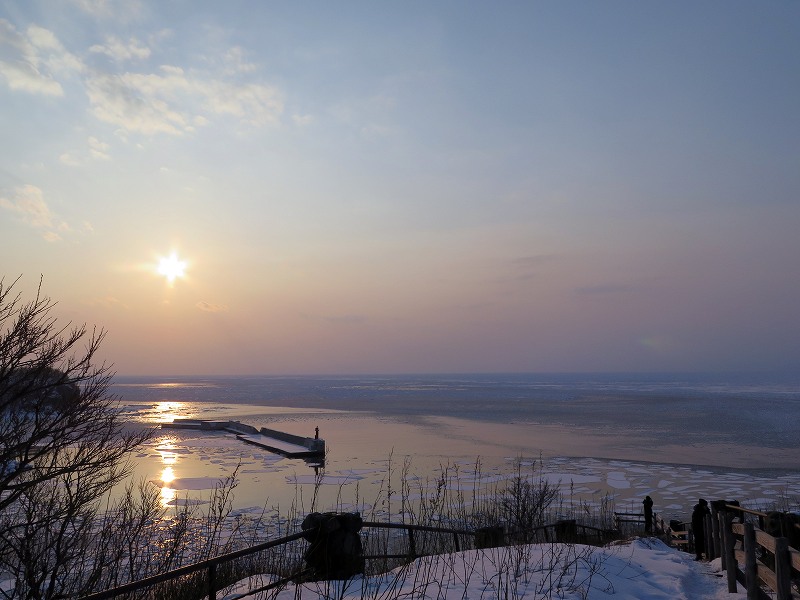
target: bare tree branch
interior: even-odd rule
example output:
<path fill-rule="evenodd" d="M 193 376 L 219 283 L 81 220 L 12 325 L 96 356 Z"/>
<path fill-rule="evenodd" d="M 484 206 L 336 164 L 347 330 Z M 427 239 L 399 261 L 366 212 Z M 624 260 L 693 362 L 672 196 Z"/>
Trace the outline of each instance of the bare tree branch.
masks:
<path fill-rule="evenodd" d="M 26 303 L 14 290 L 19 278 L 8 285 L 0 278 L 0 541 L 0 568 L 16 575 L 16 597 L 47 598 L 68 597 L 78 590 L 70 590 L 70 570 L 85 553 L 102 498 L 131 473 L 130 453 L 153 434 L 150 430 L 126 430 L 117 399 L 109 390 L 113 375 L 110 365 L 95 363 L 95 357 L 106 333 L 103 329 L 60 324 L 53 314 L 56 303 L 41 293 L 41 279 L 34 299 Z"/>

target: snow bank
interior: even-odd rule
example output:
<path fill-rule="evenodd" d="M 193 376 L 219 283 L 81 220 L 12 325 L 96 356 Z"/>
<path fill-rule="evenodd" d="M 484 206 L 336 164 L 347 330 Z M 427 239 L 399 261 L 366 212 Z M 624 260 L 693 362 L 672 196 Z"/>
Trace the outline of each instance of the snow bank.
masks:
<path fill-rule="evenodd" d="M 648 538 L 601 548 L 580 545 L 546 544 L 518 546 L 425 557 L 385 574 L 344 581 L 306 583 L 300 586 L 290 585 L 275 596 L 275 590 L 269 596 L 284 600 L 301 598 L 360 599 L 422 598 L 463 599 L 550 598 L 564 600 L 739 600 L 746 597 L 744 591 L 730 595 L 717 565 L 695 562 L 690 555 L 668 547 L 658 539 Z M 243 581 L 222 597 L 226 600 L 235 600 L 250 589 L 265 585 L 270 577 L 264 576 Z"/>

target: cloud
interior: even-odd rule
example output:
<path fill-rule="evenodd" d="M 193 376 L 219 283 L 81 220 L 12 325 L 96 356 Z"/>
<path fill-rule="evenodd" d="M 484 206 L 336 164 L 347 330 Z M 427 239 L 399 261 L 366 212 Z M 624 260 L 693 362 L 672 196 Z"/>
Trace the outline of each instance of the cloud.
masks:
<path fill-rule="evenodd" d="M 361 128 L 361 134 L 367 137 L 383 137 L 391 135 L 393 131 L 390 127 L 385 126 L 374 123 L 371 123 Z"/>
<path fill-rule="evenodd" d="M 283 111 L 282 96 L 275 87 L 257 82 L 240 81 L 242 74 L 252 74 L 258 66 L 245 60 L 245 50 L 234 46 L 223 55 L 224 65 L 219 73 L 197 70 L 186 70 L 176 65 L 161 65 L 156 72 L 99 72 L 88 69 L 81 60 L 67 50 L 50 30 L 32 24 L 23 34 L 8 20 L 0 19 L 0 77 L 12 90 L 58 97 L 65 95 L 61 82 L 70 75 L 81 74 L 93 115 L 100 120 L 120 127 L 123 131 L 152 135 L 158 134 L 181 135 L 211 123 L 215 117 L 234 117 L 244 124 L 255 127 L 277 124 Z M 109 35 L 104 43 L 91 46 L 90 52 L 107 56 L 118 62 L 151 59 L 151 49 L 135 37 L 124 40 Z M 78 2 L 85 11 L 97 14 L 110 10 L 111 2 Z M 74 164 L 79 160 L 69 152 L 59 158 L 65 164 Z M 91 147 L 92 157 L 107 159 L 105 150 Z"/>
<path fill-rule="evenodd" d="M 0 206 L 15 213 L 20 216 L 25 222 L 34 227 L 53 227 L 54 222 L 52 213 L 43 198 L 42 190 L 36 186 L 30 185 L 25 185 L 20 187 L 15 188 L 15 195 L 10 199 L 0 197 Z"/>
<path fill-rule="evenodd" d="M 46 231 L 41 235 L 47 242 L 54 243 L 62 240 L 61 235 L 56 232 L 52 231 Z"/>
<path fill-rule="evenodd" d="M 74 152 L 68 151 L 69 152 L 62 153 L 59 157 L 59 161 L 63 164 L 74 167 L 83 164 L 81 160 Z"/>
<path fill-rule="evenodd" d="M 87 89 L 93 113 L 98 119 L 121 127 L 125 130 L 150 135 L 161 133 L 173 135 L 181 135 L 209 122 L 208 115 L 231 115 L 254 127 L 277 123 L 284 106 L 277 90 L 269 86 L 253 83 L 238 84 L 195 73 L 188 74 L 180 67 L 165 65 L 156 73 L 145 74 L 128 72 L 117 75 L 97 75 L 87 79 Z"/>
<path fill-rule="evenodd" d="M 23 34 L 8 20 L 0 19 L 0 81 L 4 80 L 12 90 L 57 97 L 65 95 L 62 80 L 73 75 L 81 75 L 89 101 L 91 113 L 100 120 L 117 126 L 127 133 L 182 135 L 209 124 L 217 117 L 234 117 L 244 124 L 255 127 L 277 124 L 283 111 L 282 96 L 275 87 L 252 81 L 241 81 L 241 75 L 255 72 L 258 66 L 245 60 L 245 50 L 234 46 L 223 55 L 224 65 L 218 73 L 200 70 L 186 70 L 176 65 L 161 65 L 156 72 L 100 72 L 91 70 L 78 58 L 67 50 L 50 30 L 32 24 Z M 133 36 L 126 41 L 110 35 L 104 43 L 91 46 L 90 52 L 107 56 L 117 62 L 150 59 L 152 49 Z M 112 4 L 105 2 L 79 2 L 79 6 L 94 14 L 107 11 Z M 72 153 L 63 153 L 59 159 L 65 164 L 80 162 Z M 106 151 L 92 146 L 91 153 L 94 158 L 108 158 Z"/>
<path fill-rule="evenodd" d="M 103 142 L 94 137 L 89 137 L 88 141 L 90 157 L 101 160 L 110 160 L 110 157 L 107 152 L 110 147 L 108 143 Z"/>
<path fill-rule="evenodd" d="M 146 76 L 139 76 L 126 73 L 120 76 L 110 75 L 94 76 L 87 81 L 87 90 L 93 113 L 98 119 L 121 127 L 127 131 L 147 134 L 166 133 L 174 135 L 181 135 L 186 130 L 186 118 L 160 97 L 164 92 L 158 93 L 164 86 L 146 85 Z"/>
<path fill-rule="evenodd" d="M 90 52 L 105 55 L 119 62 L 134 60 L 143 60 L 150 57 L 151 49 L 144 45 L 136 38 L 132 36 L 127 43 L 114 36 L 108 36 L 104 44 L 97 44 L 90 47 Z"/>
<path fill-rule="evenodd" d="M 228 312 L 229 310 L 228 306 L 209 303 L 204 301 L 198 301 L 195 306 L 202 311 L 215 313 L 224 312 Z"/>
<path fill-rule="evenodd" d="M 229 84 L 219 81 L 211 81 L 197 90 L 205 93 L 205 106 L 217 114 L 227 114 L 238 117 L 250 124 L 258 126 L 277 123 L 279 114 L 283 111 L 283 105 L 277 92 L 273 87 L 257 84 L 247 84 L 241 85 Z"/>
<path fill-rule="evenodd" d="M 295 124 L 299 126 L 306 126 L 311 124 L 314 119 L 312 115 L 300 115 L 294 114 L 296 115 L 292 115 L 292 119 Z"/>
<path fill-rule="evenodd" d="M 238 46 L 236 46 L 227 51 L 223 57 L 226 65 L 226 72 L 230 74 L 245 73 L 251 73 L 259 69 L 257 64 L 246 61 L 246 53 L 244 49 Z"/>
<path fill-rule="evenodd" d="M 129 305 L 120 299 L 114 296 L 108 296 L 94 299 L 88 303 L 92 306 L 97 306 L 107 308 L 121 308 L 126 310 L 130 308 Z"/>
<path fill-rule="evenodd" d="M 4 19 L 0 19 L 0 73 L 12 90 L 51 96 L 63 96 L 64 92 L 61 84 L 53 77 L 57 73 L 62 77 L 83 70 L 83 64 L 78 58 L 66 51 L 53 33 L 43 28 L 36 26 L 30 26 L 25 34 L 18 32 L 14 26 Z"/>
<path fill-rule="evenodd" d="M 28 37 L 32 44 L 36 47 L 43 50 L 52 50 L 59 51 L 63 49 L 60 43 L 52 32 L 48 30 L 35 25 L 31 25 L 28 30 Z"/>
<path fill-rule="evenodd" d="M 562 256 L 554 254 L 541 254 L 539 255 L 523 256 L 511 259 L 510 266 L 514 273 L 512 276 L 519 280 L 529 280 L 540 276 L 541 272 L 541 268 L 558 261 L 562 259 Z"/>
<path fill-rule="evenodd" d="M 13 25 L 4 19 L 0 19 L 0 73 L 12 90 L 52 96 L 64 96 L 64 91 L 60 84 L 49 75 L 41 70 L 41 60 L 38 50 L 31 40 L 19 33 Z"/>
<path fill-rule="evenodd" d="M 73 4 L 86 13 L 97 19 L 108 19 L 112 18 L 116 21 L 128 21 L 138 17 L 143 13 L 142 4 L 139 0 L 72 0 Z"/>
<path fill-rule="evenodd" d="M 45 240 L 52 242 L 62 240 L 60 232 L 70 231 L 69 225 L 62 221 L 58 220 L 44 200 L 42 190 L 35 186 L 29 184 L 15 188 L 14 195 L 10 198 L 0 196 L 0 207 L 14 213 L 26 223 L 34 228 L 46 230 L 42 234 Z"/>
<path fill-rule="evenodd" d="M 59 161 L 65 165 L 75 167 L 85 165 L 90 159 L 101 160 L 111 160 L 111 156 L 107 153 L 111 146 L 108 144 L 91 135 L 87 140 L 88 152 L 84 153 L 79 151 L 69 151 L 65 152 L 59 156 Z"/>

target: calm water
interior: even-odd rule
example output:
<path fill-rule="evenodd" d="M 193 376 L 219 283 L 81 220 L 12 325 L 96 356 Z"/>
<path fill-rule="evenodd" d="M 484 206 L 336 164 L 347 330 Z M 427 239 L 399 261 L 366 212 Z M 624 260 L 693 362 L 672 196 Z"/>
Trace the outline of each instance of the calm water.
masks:
<path fill-rule="evenodd" d="M 489 472 L 500 473 L 515 457 L 541 458 L 561 480 L 586 484 L 579 490 L 590 495 L 611 491 L 621 497 L 637 498 L 647 493 L 678 509 L 714 482 L 723 481 L 718 493 L 754 494 L 761 499 L 800 493 L 800 379 L 750 376 L 650 375 L 514 375 L 495 375 L 324 377 L 268 377 L 116 378 L 114 388 L 133 421 L 156 422 L 181 417 L 232 419 L 310 436 L 318 425 L 329 449 L 326 467 L 327 482 L 340 488 L 358 481 L 360 491 L 379 484 L 390 460 L 412 459 L 422 473 L 431 473 L 445 462 L 469 466 L 479 457 Z M 238 492 L 241 502 L 258 504 L 265 495 L 287 502 L 289 492 L 313 480 L 313 471 L 304 461 L 283 459 L 219 434 L 181 433 L 165 430 L 140 457 L 140 474 L 162 482 L 168 500 L 180 490 L 207 490 L 209 481 L 229 473 L 238 463 L 243 486 Z"/>
<path fill-rule="evenodd" d="M 431 417 L 449 417 L 487 423 L 533 423 L 614 430 L 615 435 L 644 437 L 657 443 L 666 438 L 687 445 L 699 441 L 761 446 L 789 451 L 800 449 L 800 379 L 746 376 L 658 375 L 457 375 L 451 376 L 285 377 L 175 378 L 116 378 L 114 390 L 131 407 L 159 402 L 189 402 L 209 404 L 240 404 L 367 413 L 412 423 Z"/>

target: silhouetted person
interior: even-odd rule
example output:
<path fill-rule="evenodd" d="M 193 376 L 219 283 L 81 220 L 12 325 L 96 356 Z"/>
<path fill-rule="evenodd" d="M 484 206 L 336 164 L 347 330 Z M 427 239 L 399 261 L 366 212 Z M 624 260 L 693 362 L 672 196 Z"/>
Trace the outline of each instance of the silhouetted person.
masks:
<path fill-rule="evenodd" d="M 710 513 L 707 501 L 701 498 L 695 506 L 691 518 L 691 522 L 696 556 L 696 560 L 702 560 L 705 549 L 705 516 Z"/>
<path fill-rule="evenodd" d="M 315 439 L 319 439 L 319 427 L 315 427 Z"/>
<path fill-rule="evenodd" d="M 653 501 L 649 495 L 643 501 L 644 510 L 645 528 L 645 532 L 651 532 L 653 523 Z"/>

